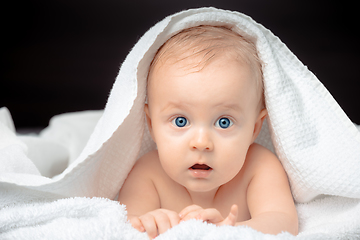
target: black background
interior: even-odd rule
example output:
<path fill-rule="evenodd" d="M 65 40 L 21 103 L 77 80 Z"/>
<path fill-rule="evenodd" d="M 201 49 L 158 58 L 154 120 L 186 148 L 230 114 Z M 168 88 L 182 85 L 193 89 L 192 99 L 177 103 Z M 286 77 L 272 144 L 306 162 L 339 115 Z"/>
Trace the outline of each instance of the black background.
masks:
<path fill-rule="evenodd" d="M 190 0 L 173 1 L 169 0 L 154 0 L 150 1 L 136 0 L 121 1 L 117 0 L 91 1 L 79 0 L 30 0 L 26 1 L 11 1 L 2 6 L 3 18 L 2 24 L 3 60 L 0 82 L 0 107 L 7 106 L 12 114 L 16 128 L 44 128 L 52 115 L 75 111 L 100 109 L 104 108 L 109 93 L 122 62 L 137 40 L 154 24 L 170 14 L 193 7 L 211 6 L 245 13 L 268 28 L 284 42 L 310 70 L 314 72 L 335 98 L 353 122 L 360 124 L 359 75 L 359 19 L 356 2 L 337 1 L 243 0 L 224 0 L 220 1 Z"/>

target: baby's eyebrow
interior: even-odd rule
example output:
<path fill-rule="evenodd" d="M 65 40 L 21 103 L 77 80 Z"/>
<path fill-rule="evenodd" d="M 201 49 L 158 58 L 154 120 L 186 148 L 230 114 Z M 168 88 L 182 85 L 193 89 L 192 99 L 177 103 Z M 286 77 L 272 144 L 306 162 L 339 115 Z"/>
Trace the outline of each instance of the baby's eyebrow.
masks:
<path fill-rule="evenodd" d="M 169 101 L 160 111 L 165 111 L 169 109 L 175 108 L 176 109 L 187 109 L 194 105 L 192 103 L 180 102 Z M 239 112 L 243 111 L 242 110 L 241 106 L 239 104 L 233 103 L 229 103 L 221 102 L 219 103 L 214 105 L 213 108 L 218 108 L 236 111 Z"/>
<path fill-rule="evenodd" d="M 161 111 L 165 111 L 172 108 L 182 109 L 190 107 L 193 104 L 182 102 L 178 102 L 170 101 L 161 109 L 159 110 Z"/>
<path fill-rule="evenodd" d="M 222 108 L 238 111 L 242 111 L 242 109 L 240 105 L 239 104 L 231 103 L 220 103 L 218 104 L 217 104 L 213 107 L 218 108 Z"/>

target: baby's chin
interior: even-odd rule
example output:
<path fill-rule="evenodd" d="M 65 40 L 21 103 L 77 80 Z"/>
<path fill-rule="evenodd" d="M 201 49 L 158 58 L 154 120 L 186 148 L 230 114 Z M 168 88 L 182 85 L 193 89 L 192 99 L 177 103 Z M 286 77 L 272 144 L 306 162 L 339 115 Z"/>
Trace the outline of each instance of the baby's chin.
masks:
<path fill-rule="evenodd" d="M 212 182 L 206 179 L 198 179 L 191 181 L 191 183 L 185 184 L 178 183 L 184 186 L 189 192 L 200 193 L 204 193 L 208 192 L 215 191 L 221 186 L 226 183 L 210 183 Z"/>

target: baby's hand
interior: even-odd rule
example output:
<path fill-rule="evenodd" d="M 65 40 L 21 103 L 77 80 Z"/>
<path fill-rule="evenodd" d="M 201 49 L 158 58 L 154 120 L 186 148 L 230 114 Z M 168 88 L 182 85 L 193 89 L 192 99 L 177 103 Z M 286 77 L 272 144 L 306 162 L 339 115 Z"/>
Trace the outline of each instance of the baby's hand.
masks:
<path fill-rule="evenodd" d="M 138 217 L 134 216 L 129 218 L 131 223 L 133 227 L 142 232 L 146 231 L 150 239 L 154 238 L 159 234 L 163 233 L 179 223 L 180 219 L 179 215 L 176 212 L 164 209 L 159 209 L 152 211 Z"/>
<path fill-rule="evenodd" d="M 225 225 L 229 225 L 234 226 L 236 222 L 238 215 L 238 206 L 235 204 L 231 207 L 229 215 L 224 219 L 223 217 L 218 210 L 214 208 L 204 209 L 199 206 L 195 205 L 191 205 L 182 210 L 179 214 L 181 221 L 185 221 L 193 218 L 209 222 L 210 223 L 216 224 L 218 226 Z"/>

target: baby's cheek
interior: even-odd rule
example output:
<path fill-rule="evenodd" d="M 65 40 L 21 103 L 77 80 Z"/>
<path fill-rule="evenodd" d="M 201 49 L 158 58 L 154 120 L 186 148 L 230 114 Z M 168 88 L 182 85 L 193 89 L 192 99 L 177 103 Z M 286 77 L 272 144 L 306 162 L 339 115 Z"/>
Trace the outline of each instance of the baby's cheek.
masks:
<path fill-rule="evenodd" d="M 234 163 L 233 163 L 228 165 L 226 170 L 227 174 L 226 174 L 228 178 L 229 181 L 237 175 L 240 171 L 243 165 L 242 164 Z"/>
<path fill-rule="evenodd" d="M 175 148 L 170 145 L 166 145 L 168 146 L 158 147 L 159 158 L 162 166 L 166 172 L 169 172 L 169 175 L 179 167 L 181 167 L 178 165 L 182 162 L 180 160 L 182 155 L 178 148 Z"/>
<path fill-rule="evenodd" d="M 224 171 L 228 173 L 229 178 L 231 178 L 238 174 L 238 173 L 241 169 L 243 166 L 245 160 L 245 156 L 247 156 L 241 152 L 234 151 L 236 152 L 227 151 L 223 159 L 223 160 L 225 160 L 220 163 L 221 164 Z"/>

